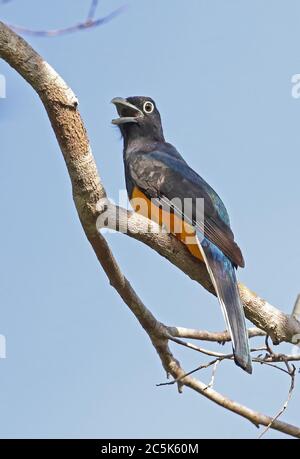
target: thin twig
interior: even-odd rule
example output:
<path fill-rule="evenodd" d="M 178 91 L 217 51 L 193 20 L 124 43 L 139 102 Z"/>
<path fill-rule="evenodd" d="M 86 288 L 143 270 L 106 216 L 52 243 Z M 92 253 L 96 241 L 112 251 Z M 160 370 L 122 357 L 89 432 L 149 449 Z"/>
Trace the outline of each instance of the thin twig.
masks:
<path fill-rule="evenodd" d="M 206 355 L 217 357 L 215 359 L 206 364 L 202 364 L 196 368 L 171 381 L 157 384 L 157 386 L 168 385 L 172 385 L 179 382 L 184 378 L 196 372 L 209 367 L 214 364 L 219 363 L 223 360 L 231 360 L 235 357 L 233 353 L 229 354 L 223 354 L 205 349 L 199 347 L 192 344 L 176 338 L 168 336 L 170 340 L 178 344 Z M 288 371 L 270 362 L 278 362 L 287 364 L 289 360 L 290 361 L 300 361 L 300 355 L 297 356 L 281 354 L 271 354 L 266 354 L 265 357 L 253 357 L 252 360 L 253 362 L 267 365 L 283 372 L 290 375 L 290 371 Z M 261 347 L 249 349 L 251 353 L 261 351 L 267 351 L 266 345 Z"/>
<path fill-rule="evenodd" d="M 287 408 L 292 396 L 295 385 L 295 379 L 296 369 L 294 365 L 291 367 L 293 367 L 290 373 L 289 373 L 291 378 L 291 382 L 287 398 L 281 409 L 279 411 L 274 417 L 268 425 L 259 436 L 258 438 L 261 439 L 266 432 L 271 428 L 274 423 L 283 413 Z"/>
<path fill-rule="evenodd" d="M 156 384 L 157 387 L 160 386 L 172 385 L 181 381 L 186 377 L 191 375 L 196 372 L 209 367 L 220 361 L 220 358 L 217 358 L 212 361 L 206 364 L 203 364 L 192 370 L 171 381 Z"/>
<path fill-rule="evenodd" d="M 35 30 L 24 27 L 19 25 L 7 24 L 10 28 L 16 32 L 24 34 L 42 37 L 49 37 L 65 35 L 79 31 L 96 27 L 101 26 L 109 22 L 122 13 L 127 7 L 125 5 L 118 8 L 112 12 L 105 16 L 97 19 L 88 19 L 84 21 L 68 27 L 60 29 L 40 30 Z"/>
<path fill-rule="evenodd" d="M 219 358 L 214 364 L 212 373 L 211 380 L 208 385 L 207 388 L 207 389 L 209 388 L 213 388 L 216 374 L 217 368 L 221 361 Z"/>
<path fill-rule="evenodd" d="M 168 337 L 169 339 L 170 340 L 180 345 L 187 347 L 196 351 L 204 354 L 209 356 L 218 357 L 223 359 L 225 358 L 229 358 L 234 354 L 228 354 L 220 353 L 201 348 L 191 343 L 189 343 L 169 335 Z"/>
<path fill-rule="evenodd" d="M 86 22 L 88 22 L 92 21 L 95 15 L 98 4 L 98 0 L 92 0 L 91 3 L 87 17 Z"/>
<path fill-rule="evenodd" d="M 274 355 L 274 353 L 269 343 L 269 335 L 266 335 L 265 340 L 265 342 L 266 348 L 270 355 Z"/>
<path fill-rule="evenodd" d="M 289 375 L 289 372 L 286 370 L 282 368 L 275 364 L 267 362 L 262 359 L 253 358 L 252 361 L 253 362 L 255 362 L 272 367 Z"/>

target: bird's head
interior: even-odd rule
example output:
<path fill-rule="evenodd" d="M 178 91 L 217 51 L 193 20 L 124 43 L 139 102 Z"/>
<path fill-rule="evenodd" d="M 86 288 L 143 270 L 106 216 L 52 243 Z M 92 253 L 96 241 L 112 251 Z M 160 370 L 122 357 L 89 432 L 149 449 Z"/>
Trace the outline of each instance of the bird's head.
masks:
<path fill-rule="evenodd" d="M 147 139 L 154 141 L 164 141 L 163 133 L 159 111 L 157 109 L 155 103 L 150 97 L 138 96 L 133 97 L 124 98 L 116 97 L 111 101 L 116 107 L 119 116 L 120 117 L 112 120 L 112 123 L 120 128 L 125 144 L 140 138 Z"/>

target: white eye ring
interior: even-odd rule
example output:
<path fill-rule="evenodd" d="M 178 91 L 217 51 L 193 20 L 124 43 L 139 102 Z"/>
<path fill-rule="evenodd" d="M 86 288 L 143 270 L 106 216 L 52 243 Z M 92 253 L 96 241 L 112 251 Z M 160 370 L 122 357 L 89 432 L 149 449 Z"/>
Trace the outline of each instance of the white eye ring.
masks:
<path fill-rule="evenodd" d="M 150 101 L 146 101 L 143 106 L 143 111 L 148 114 L 151 114 L 154 110 L 154 104 Z"/>

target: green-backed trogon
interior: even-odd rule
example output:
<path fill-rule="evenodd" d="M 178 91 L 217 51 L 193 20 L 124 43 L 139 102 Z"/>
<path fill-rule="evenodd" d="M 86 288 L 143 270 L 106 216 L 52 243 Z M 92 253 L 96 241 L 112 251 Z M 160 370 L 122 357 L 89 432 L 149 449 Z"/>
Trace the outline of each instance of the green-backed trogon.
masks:
<path fill-rule="evenodd" d="M 130 97 L 126 99 L 116 97 L 112 100 L 120 117 L 111 121 L 120 128 L 124 143 L 124 162 L 127 191 L 134 210 L 164 226 L 185 244 L 193 256 L 205 263 L 213 285 L 217 294 L 232 340 L 235 362 L 250 374 L 252 370 L 247 333 L 243 308 L 239 294 L 235 271 L 238 266 L 244 267 L 243 255 L 234 240 L 227 211 L 221 199 L 205 180 L 198 175 L 186 162 L 175 147 L 165 141 L 160 116 L 154 101 L 148 97 Z"/>

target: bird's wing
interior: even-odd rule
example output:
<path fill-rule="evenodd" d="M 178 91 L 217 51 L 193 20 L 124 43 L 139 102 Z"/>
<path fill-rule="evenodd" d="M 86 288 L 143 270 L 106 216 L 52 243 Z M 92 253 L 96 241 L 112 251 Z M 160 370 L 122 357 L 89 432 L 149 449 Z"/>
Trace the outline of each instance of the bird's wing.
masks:
<path fill-rule="evenodd" d="M 182 160 L 171 156 L 165 151 L 156 150 L 149 153 L 140 152 L 130 155 L 127 159 L 127 171 L 130 175 L 131 181 L 150 199 L 156 199 L 163 205 L 179 215 L 189 223 L 193 224 L 200 233 L 219 248 L 235 265 L 243 267 L 244 263 L 242 253 L 235 241 L 225 206 L 215 191 L 194 171 Z M 204 201 L 204 222 L 203 219 L 203 203 L 201 197 Z"/>

